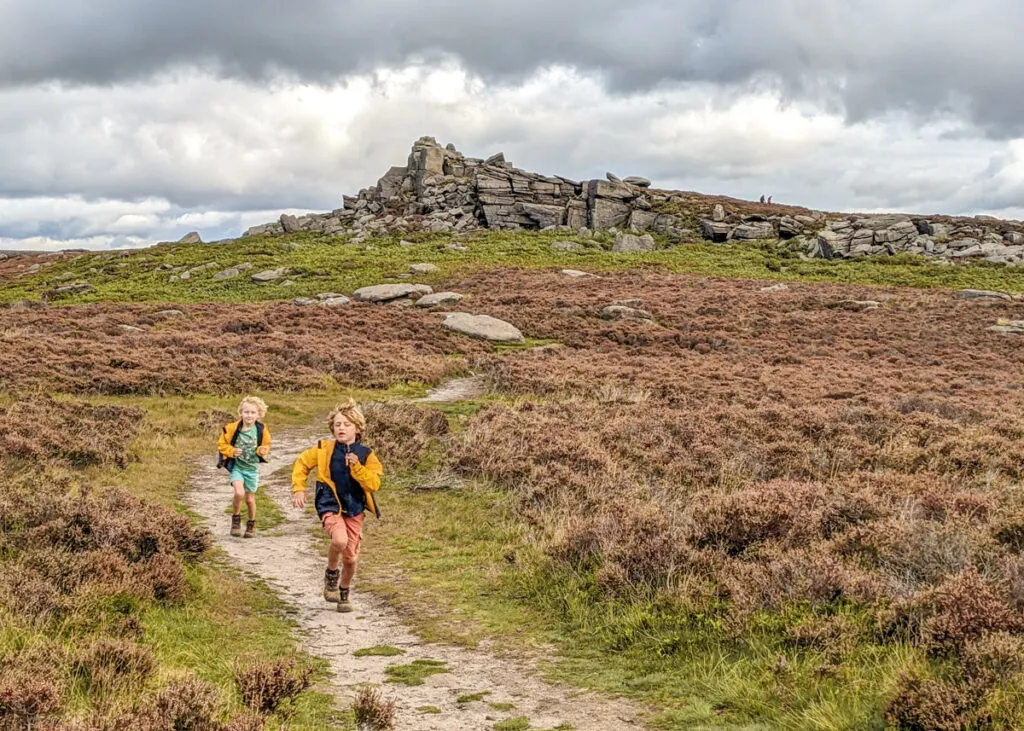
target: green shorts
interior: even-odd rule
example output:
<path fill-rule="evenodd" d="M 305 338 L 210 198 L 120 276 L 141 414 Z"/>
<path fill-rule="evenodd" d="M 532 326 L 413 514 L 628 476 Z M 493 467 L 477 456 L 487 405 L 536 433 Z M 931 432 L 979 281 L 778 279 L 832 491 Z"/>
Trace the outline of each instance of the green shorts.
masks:
<path fill-rule="evenodd" d="M 258 470 L 247 470 L 236 467 L 231 470 L 230 477 L 230 481 L 232 484 L 236 482 L 242 482 L 245 491 L 249 493 L 256 493 L 258 488 L 259 475 Z"/>

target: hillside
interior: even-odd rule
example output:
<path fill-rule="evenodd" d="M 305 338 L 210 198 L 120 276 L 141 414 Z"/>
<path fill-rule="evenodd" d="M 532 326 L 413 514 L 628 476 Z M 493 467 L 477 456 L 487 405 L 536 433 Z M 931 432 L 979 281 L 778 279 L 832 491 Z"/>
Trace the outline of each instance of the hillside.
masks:
<path fill-rule="evenodd" d="M 173 242 L 142 250 L 10 257 L 0 265 L 0 719 L 60 729 L 173 728 L 354 728 L 360 690 L 369 686 L 394 703 L 397 728 L 1006 729 L 1024 726 L 1024 545 L 1022 352 L 1024 269 L 962 253 L 974 246 L 1013 248 L 1020 224 L 979 219 L 848 216 L 653 189 L 640 179 L 577 182 L 520 172 L 498 157 L 476 161 L 422 139 L 408 161 L 328 215 L 279 220 L 228 242 Z M 325 542 L 312 513 L 290 508 L 289 460 L 319 437 L 330 406 L 351 394 L 367 407 L 367 439 L 385 463 L 384 520 L 367 522 L 353 617 L 325 613 L 317 584 Z M 212 465 L 215 436 L 247 392 L 265 397 L 280 454 L 259 494 L 260 530 L 255 542 L 227 536 L 229 489 Z M 244 692 L 261 678 L 281 696 L 267 709 Z"/>

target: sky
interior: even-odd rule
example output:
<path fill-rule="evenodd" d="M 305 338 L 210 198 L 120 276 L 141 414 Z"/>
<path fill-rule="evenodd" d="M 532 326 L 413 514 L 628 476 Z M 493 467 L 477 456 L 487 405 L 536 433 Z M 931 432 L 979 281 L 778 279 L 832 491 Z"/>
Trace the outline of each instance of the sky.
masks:
<path fill-rule="evenodd" d="M 324 211 L 341 207 L 341 197 L 373 184 L 390 166 L 404 164 L 414 139 L 427 134 L 476 158 L 500 151 L 520 169 L 575 178 L 643 175 L 659 187 L 754 199 L 760 195 L 821 210 L 1024 217 L 1024 42 L 1024 3 L 1014 0 L 731 0 L 473 0 L 291 0 L 0 0 L 0 249 L 116 248 L 142 246 L 197 231 L 208 241 L 238 236 L 249 226 L 274 220 L 283 212 Z"/>

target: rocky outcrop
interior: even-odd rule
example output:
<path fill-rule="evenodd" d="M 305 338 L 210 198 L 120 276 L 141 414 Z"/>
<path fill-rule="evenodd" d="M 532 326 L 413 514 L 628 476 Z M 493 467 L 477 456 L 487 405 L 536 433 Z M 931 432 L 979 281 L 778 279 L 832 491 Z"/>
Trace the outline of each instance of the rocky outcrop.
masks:
<path fill-rule="evenodd" d="M 607 172 L 605 179 L 582 181 L 518 170 L 501 152 L 484 159 L 465 156 L 450 143 L 444 148 L 432 137 L 422 137 L 414 143 L 405 165 L 392 167 L 373 185 L 343 199 L 343 207 L 324 214 L 282 215 L 279 220 L 249 229 L 245 235 L 278 234 L 311 231 L 343 236 L 348 243 L 359 243 L 375 235 L 398 235 L 415 231 L 461 233 L 481 229 L 565 230 L 583 237 L 608 230 L 635 238 L 617 240 L 617 251 L 645 251 L 654 248 L 642 234 L 657 234 L 670 245 L 699 239 L 722 244 L 762 240 L 777 241 L 806 257 L 842 259 L 903 254 L 921 255 L 945 263 L 986 262 L 1011 265 L 1024 261 L 1024 224 L 980 216 L 972 218 L 926 217 L 897 214 L 875 215 L 841 215 L 656 189 L 648 179 L 637 176 L 622 178 Z M 553 248 L 575 250 L 577 242 L 556 242 Z"/>
<path fill-rule="evenodd" d="M 575 232 L 581 229 L 605 230 L 616 227 L 678 236 L 682 222 L 674 215 L 655 212 L 652 206 L 668 198 L 652 193 L 649 180 L 636 176 L 620 179 L 610 173 L 605 180 L 578 181 L 558 176 L 548 176 L 517 169 L 500 153 L 485 159 L 466 157 L 451 144 L 442 148 L 433 137 L 424 137 L 414 143 L 406 165 L 393 167 L 371 187 L 360 190 L 356 196 L 343 196 L 343 207 L 328 213 L 297 216 L 285 214 L 277 221 L 250 228 L 245 235 L 279 234 L 313 230 L 330 234 L 350 233 L 356 241 L 381 233 L 398 234 L 415 231 L 460 232 L 484 228 L 545 230 L 559 227 Z"/>

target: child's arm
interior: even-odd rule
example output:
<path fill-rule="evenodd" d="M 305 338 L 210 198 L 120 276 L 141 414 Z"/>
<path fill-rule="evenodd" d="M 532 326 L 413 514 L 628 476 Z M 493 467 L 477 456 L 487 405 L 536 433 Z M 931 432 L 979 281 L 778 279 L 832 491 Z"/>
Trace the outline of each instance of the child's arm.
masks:
<path fill-rule="evenodd" d="M 304 508 L 306 484 L 310 472 L 317 466 L 319 445 L 303 451 L 294 464 L 292 474 L 292 501 L 293 507 Z"/>
<path fill-rule="evenodd" d="M 231 458 L 236 457 L 235 450 L 231 443 L 231 438 L 229 434 L 228 426 L 225 426 L 222 431 L 218 440 L 218 452 L 226 458 Z"/>
<path fill-rule="evenodd" d="M 379 489 L 383 472 L 383 467 L 376 455 L 372 450 L 366 460 L 365 465 L 356 460 L 350 467 L 350 472 L 353 478 L 367 491 L 371 493 L 375 492 Z"/>
<path fill-rule="evenodd" d="M 267 457 L 270 451 L 271 437 L 269 429 L 264 426 L 263 431 L 263 438 L 261 444 L 257 447 L 256 452 L 260 457 Z"/>

